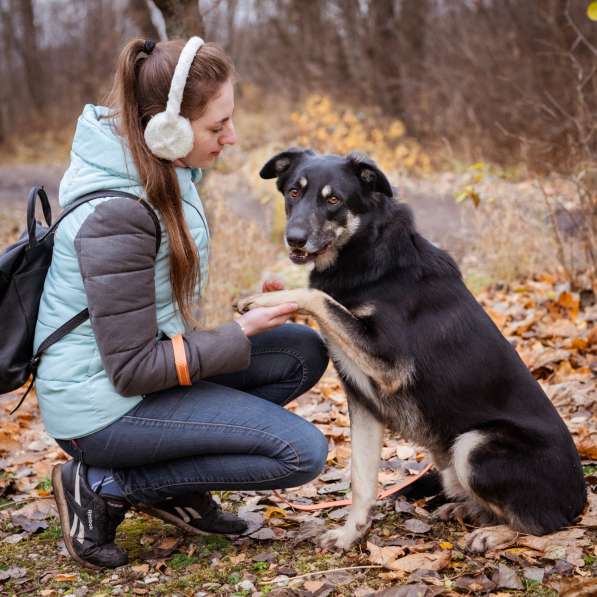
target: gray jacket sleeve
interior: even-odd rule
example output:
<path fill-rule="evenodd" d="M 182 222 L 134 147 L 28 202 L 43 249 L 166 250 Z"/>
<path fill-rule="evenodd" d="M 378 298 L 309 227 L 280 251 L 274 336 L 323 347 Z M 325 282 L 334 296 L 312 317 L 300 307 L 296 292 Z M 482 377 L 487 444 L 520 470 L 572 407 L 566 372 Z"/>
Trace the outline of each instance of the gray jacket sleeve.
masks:
<path fill-rule="evenodd" d="M 91 325 L 95 335 L 102 361 L 109 378 L 119 393 L 126 397 L 153 392 L 178 385 L 171 340 L 158 340 L 154 271 L 156 240 L 156 230 L 154 222 L 144 206 L 130 199 L 114 198 L 99 204 L 82 225 L 75 239 L 75 247 L 88 303 Z M 192 381 L 218 374 L 235 371 L 248 367 L 250 360 L 250 343 L 238 324 L 232 321 L 212 330 L 194 330 L 183 335 L 189 369 Z"/>

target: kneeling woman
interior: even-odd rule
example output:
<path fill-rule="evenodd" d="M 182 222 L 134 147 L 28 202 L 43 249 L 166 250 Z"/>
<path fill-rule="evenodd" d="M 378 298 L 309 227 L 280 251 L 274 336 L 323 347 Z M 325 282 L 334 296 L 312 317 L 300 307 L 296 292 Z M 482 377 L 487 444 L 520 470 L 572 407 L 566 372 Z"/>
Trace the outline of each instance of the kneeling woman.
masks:
<path fill-rule="evenodd" d="M 38 368 L 37 394 L 46 430 L 73 459 L 54 468 L 52 479 L 66 545 L 73 559 L 90 568 L 120 566 L 128 562 L 127 553 L 114 544 L 115 532 L 131 505 L 174 524 L 188 532 L 240 533 L 247 527 L 241 519 L 220 509 L 208 490 L 260 490 L 297 486 L 314 478 L 323 467 L 327 452 L 327 441 L 315 427 L 282 407 L 317 383 L 327 364 L 327 353 L 319 336 L 307 327 L 284 323 L 297 306 L 293 304 L 255 310 L 208 332 L 195 328 L 190 308 L 206 278 L 209 234 L 203 208 L 193 183 L 227 145 L 235 143 L 233 67 L 228 57 L 216 46 L 193 37 L 187 43 L 130 41 L 120 56 L 109 108 L 87 105 L 79 119 L 72 148 L 71 163 L 60 184 L 60 204 L 65 207 L 86 193 L 104 189 L 125 191 L 147 200 L 151 207 L 126 197 L 103 197 L 81 205 L 64 219 L 56 233 L 53 261 L 46 280 L 36 328 L 36 347 L 67 320 L 88 306 L 91 318 L 48 349 Z"/>

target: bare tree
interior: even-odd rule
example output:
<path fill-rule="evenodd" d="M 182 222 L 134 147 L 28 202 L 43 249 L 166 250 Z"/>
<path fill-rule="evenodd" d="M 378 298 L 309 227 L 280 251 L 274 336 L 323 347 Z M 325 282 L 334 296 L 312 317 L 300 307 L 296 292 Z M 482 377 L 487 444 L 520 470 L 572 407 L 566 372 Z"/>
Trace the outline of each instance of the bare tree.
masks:
<path fill-rule="evenodd" d="M 23 60 L 25 75 L 25 80 L 34 109 L 39 114 L 43 113 L 45 93 L 44 92 L 44 74 L 42 70 L 42 61 L 40 60 L 38 40 L 38 30 L 35 22 L 33 6 L 32 0 L 14 0 L 11 4 L 11 8 L 19 17 L 21 31 L 21 35 L 17 43 L 17 48 Z"/>
<path fill-rule="evenodd" d="M 187 38 L 194 35 L 205 36 L 205 28 L 202 16 L 199 10 L 199 4 L 197 0 L 154 0 L 157 7 L 162 13 L 166 24 L 166 31 L 169 39 L 179 38 L 177 37 Z"/>
<path fill-rule="evenodd" d="M 151 17 L 151 12 L 146 0 L 129 0 L 129 12 L 131 18 L 138 28 L 143 37 L 154 40 L 160 40 L 160 35 Z"/>

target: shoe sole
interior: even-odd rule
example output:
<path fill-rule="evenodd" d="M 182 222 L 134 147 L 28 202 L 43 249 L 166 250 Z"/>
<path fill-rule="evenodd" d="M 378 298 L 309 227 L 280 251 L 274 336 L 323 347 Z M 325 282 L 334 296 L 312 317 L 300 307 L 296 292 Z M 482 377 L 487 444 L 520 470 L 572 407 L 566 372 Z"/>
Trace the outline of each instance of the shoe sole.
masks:
<path fill-rule="evenodd" d="M 82 559 L 75 551 L 70 534 L 70 526 L 68 508 L 66 497 L 62 481 L 62 463 L 54 467 L 52 471 L 52 483 L 54 496 L 58 509 L 64 543 L 68 552 L 73 559 L 83 567 L 94 570 L 103 570 L 103 568 Z"/>
<path fill-rule="evenodd" d="M 133 507 L 139 511 L 169 523 L 190 534 L 208 536 L 215 535 L 238 536 L 242 533 L 221 533 L 209 532 L 198 529 L 186 523 L 181 519 L 162 510 L 153 507 L 147 504 L 140 504 Z"/>

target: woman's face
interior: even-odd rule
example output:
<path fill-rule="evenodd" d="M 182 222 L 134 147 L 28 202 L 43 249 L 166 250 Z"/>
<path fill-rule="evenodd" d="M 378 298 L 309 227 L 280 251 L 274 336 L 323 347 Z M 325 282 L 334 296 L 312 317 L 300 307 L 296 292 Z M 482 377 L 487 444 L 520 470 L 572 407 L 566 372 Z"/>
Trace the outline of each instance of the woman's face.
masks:
<path fill-rule="evenodd" d="M 234 91 L 232 81 L 223 83 L 217 95 L 209 102 L 205 111 L 201 117 L 191 122 L 194 133 L 194 145 L 192 150 L 187 156 L 173 163 L 177 166 L 192 168 L 205 168 L 211 166 L 226 145 L 233 145 L 236 141 L 236 136 L 232 118 L 234 110 Z"/>

